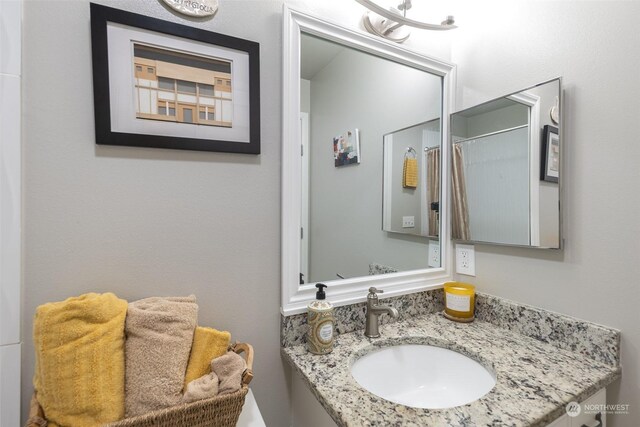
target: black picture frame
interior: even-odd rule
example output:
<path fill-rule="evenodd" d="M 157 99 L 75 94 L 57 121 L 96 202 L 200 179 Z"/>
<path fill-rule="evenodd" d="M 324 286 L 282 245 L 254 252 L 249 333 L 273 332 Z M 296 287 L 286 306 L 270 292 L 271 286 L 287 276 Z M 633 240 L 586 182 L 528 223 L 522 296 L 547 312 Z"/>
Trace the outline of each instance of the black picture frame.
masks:
<path fill-rule="evenodd" d="M 97 144 L 189 150 L 253 154 L 260 154 L 260 88 L 259 43 L 124 11 L 92 3 L 90 3 L 92 49 L 95 131 Z M 179 102 L 177 88 L 173 111 L 175 123 L 166 123 L 158 126 L 184 126 L 180 128 L 173 128 L 178 134 L 188 126 L 203 126 L 211 134 L 221 133 L 223 137 L 217 138 L 169 135 L 156 132 L 147 134 L 114 130 L 111 116 L 110 67 L 108 23 L 149 31 L 169 36 L 188 43 L 195 41 L 200 45 L 206 43 L 222 49 L 236 51 L 240 54 L 248 56 L 248 70 L 243 70 L 242 75 L 248 85 L 248 108 L 245 101 L 243 119 L 245 123 L 243 140 L 231 140 L 223 138 L 227 130 L 220 125 L 204 126 L 178 121 L 176 113 Z M 233 96 L 231 102 L 235 102 L 235 81 L 232 86 L 232 74 L 229 74 L 229 96 Z M 234 103 L 232 109 L 233 123 L 237 115 Z M 125 72 L 133 74 L 134 64 L 130 63 L 131 69 Z M 195 114 L 202 114 L 200 107 L 196 107 Z M 193 109 L 188 116 L 193 122 Z M 136 97 L 132 94 L 132 105 Z M 232 124 L 228 124 L 226 128 L 233 128 Z M 229 71 L 232 61 L 228 60 Z M 136 117 L 132 117 L 131 122 L 135 122 Z M 194 134 L 193 130 L 184 133 Z M 133 94 L 138 86 L 134 86 Z"/>
<path fill-rule="evenodd" d="M 541 167 L 540 174 L 540 178 L 542 181 L 558 183 L 559 179 L 560 161 L 560 142 L 558 128 L 550 125 L 545 125 L 543 129 L 543 134 L 541 144 L 541 154 L 540 163 Z"/>

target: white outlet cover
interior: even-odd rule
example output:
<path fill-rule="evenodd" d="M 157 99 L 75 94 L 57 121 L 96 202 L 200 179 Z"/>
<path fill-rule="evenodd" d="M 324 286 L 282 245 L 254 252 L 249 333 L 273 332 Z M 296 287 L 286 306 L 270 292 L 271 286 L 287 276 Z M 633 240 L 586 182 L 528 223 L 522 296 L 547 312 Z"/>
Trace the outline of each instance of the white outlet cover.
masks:
<path fill-rule="evenodd" d="M 472 245 L 456 244 L 456 273 L 471 276 L 475 276 L 475 255 L 474 246 Z"/>
<path fill-rule="evenodd" d="M 440 248 L 439 241 L 429 240 L 428 259 L 428 267 L 436 268 L 440 268 Z"/>

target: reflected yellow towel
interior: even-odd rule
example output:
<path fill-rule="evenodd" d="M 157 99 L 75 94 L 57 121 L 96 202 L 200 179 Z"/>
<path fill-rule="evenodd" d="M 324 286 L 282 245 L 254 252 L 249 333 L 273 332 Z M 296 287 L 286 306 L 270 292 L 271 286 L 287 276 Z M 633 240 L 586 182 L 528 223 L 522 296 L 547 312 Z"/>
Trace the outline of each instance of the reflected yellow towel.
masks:
<path fill-rule="evenodd" d="M 416 188 L 418 181 L 418 168 L 417 159 L 409 158 L 405 158 L 403 168 L 403 188 Z"/>
<path fill-rule="evenodd" d="M 184 390 L 187 390 L 187 386 L 190 382 L 203 376 L 211 372 L 211 361 L 220 356 L 226 354 L 230 341 L 230 333 L 225 331 L 219 331 L 215 329 L 198 326 L 195 331 L 184 383 Z"/>
<path fill-rule="evenodd" d="M 124 418 L 125 388 L 124 326 L 128 303 L 111 293 L 100 294 L 90 293 L 60 302 L 44 304 L 36 309 L 33 332 L 36 359 L 34 381 L 38 401 L 42 407 L 51 427 L 60 426 L 94 426 L 116 421 Z"/>

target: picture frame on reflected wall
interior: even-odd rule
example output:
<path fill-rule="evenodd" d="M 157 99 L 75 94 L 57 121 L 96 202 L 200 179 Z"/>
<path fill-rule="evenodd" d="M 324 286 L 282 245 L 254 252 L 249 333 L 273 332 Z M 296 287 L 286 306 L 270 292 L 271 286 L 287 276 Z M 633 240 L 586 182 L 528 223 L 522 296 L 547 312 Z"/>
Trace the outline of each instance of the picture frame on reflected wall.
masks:
<path fill-rule="evenodd" d="M 558 128 L 550 125 L 545 125 L 543 129 L 543 134 L 541 148 L 541 180 L 548 182 L 558 183 L 560 163 L 560 141 L 559 139 Z"/>
<path fill-rule="evenodd" d="M 259 43 L 157 19 L 90 3 L 96 144 L 253 154 L 260 154 L 260 118 Z"/>
<path fill-rule="evenodd" d="M 348 130 L 342 134 L 334 137 L 332 142 L 334 154 L 334 166 L 339 167 L 361 163 L 360 148 L 360 144 L 359 129 L 354 129 L 352 130 Z"/>

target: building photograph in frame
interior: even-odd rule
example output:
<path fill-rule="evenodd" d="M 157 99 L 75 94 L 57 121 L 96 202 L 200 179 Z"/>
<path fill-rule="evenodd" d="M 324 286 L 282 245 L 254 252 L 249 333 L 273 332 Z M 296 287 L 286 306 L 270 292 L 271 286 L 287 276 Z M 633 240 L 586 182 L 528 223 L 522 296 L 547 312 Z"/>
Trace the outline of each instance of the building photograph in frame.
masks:
<path fill-rule="evenodd" d="M 260 130 L 259 43 L 157 19 L 91 3 L 91 22 L 96 144 L 255 154 L 260 154 Z"/>
<path fill-rule="evenodd" d="M 214 58 L 210 58 L 134 43 L 134 58 L 136 117 L 140 119 L 161 120 L 196 125 L 232 127 L 233 117 L 233 106 L 231 62 Z"/>

